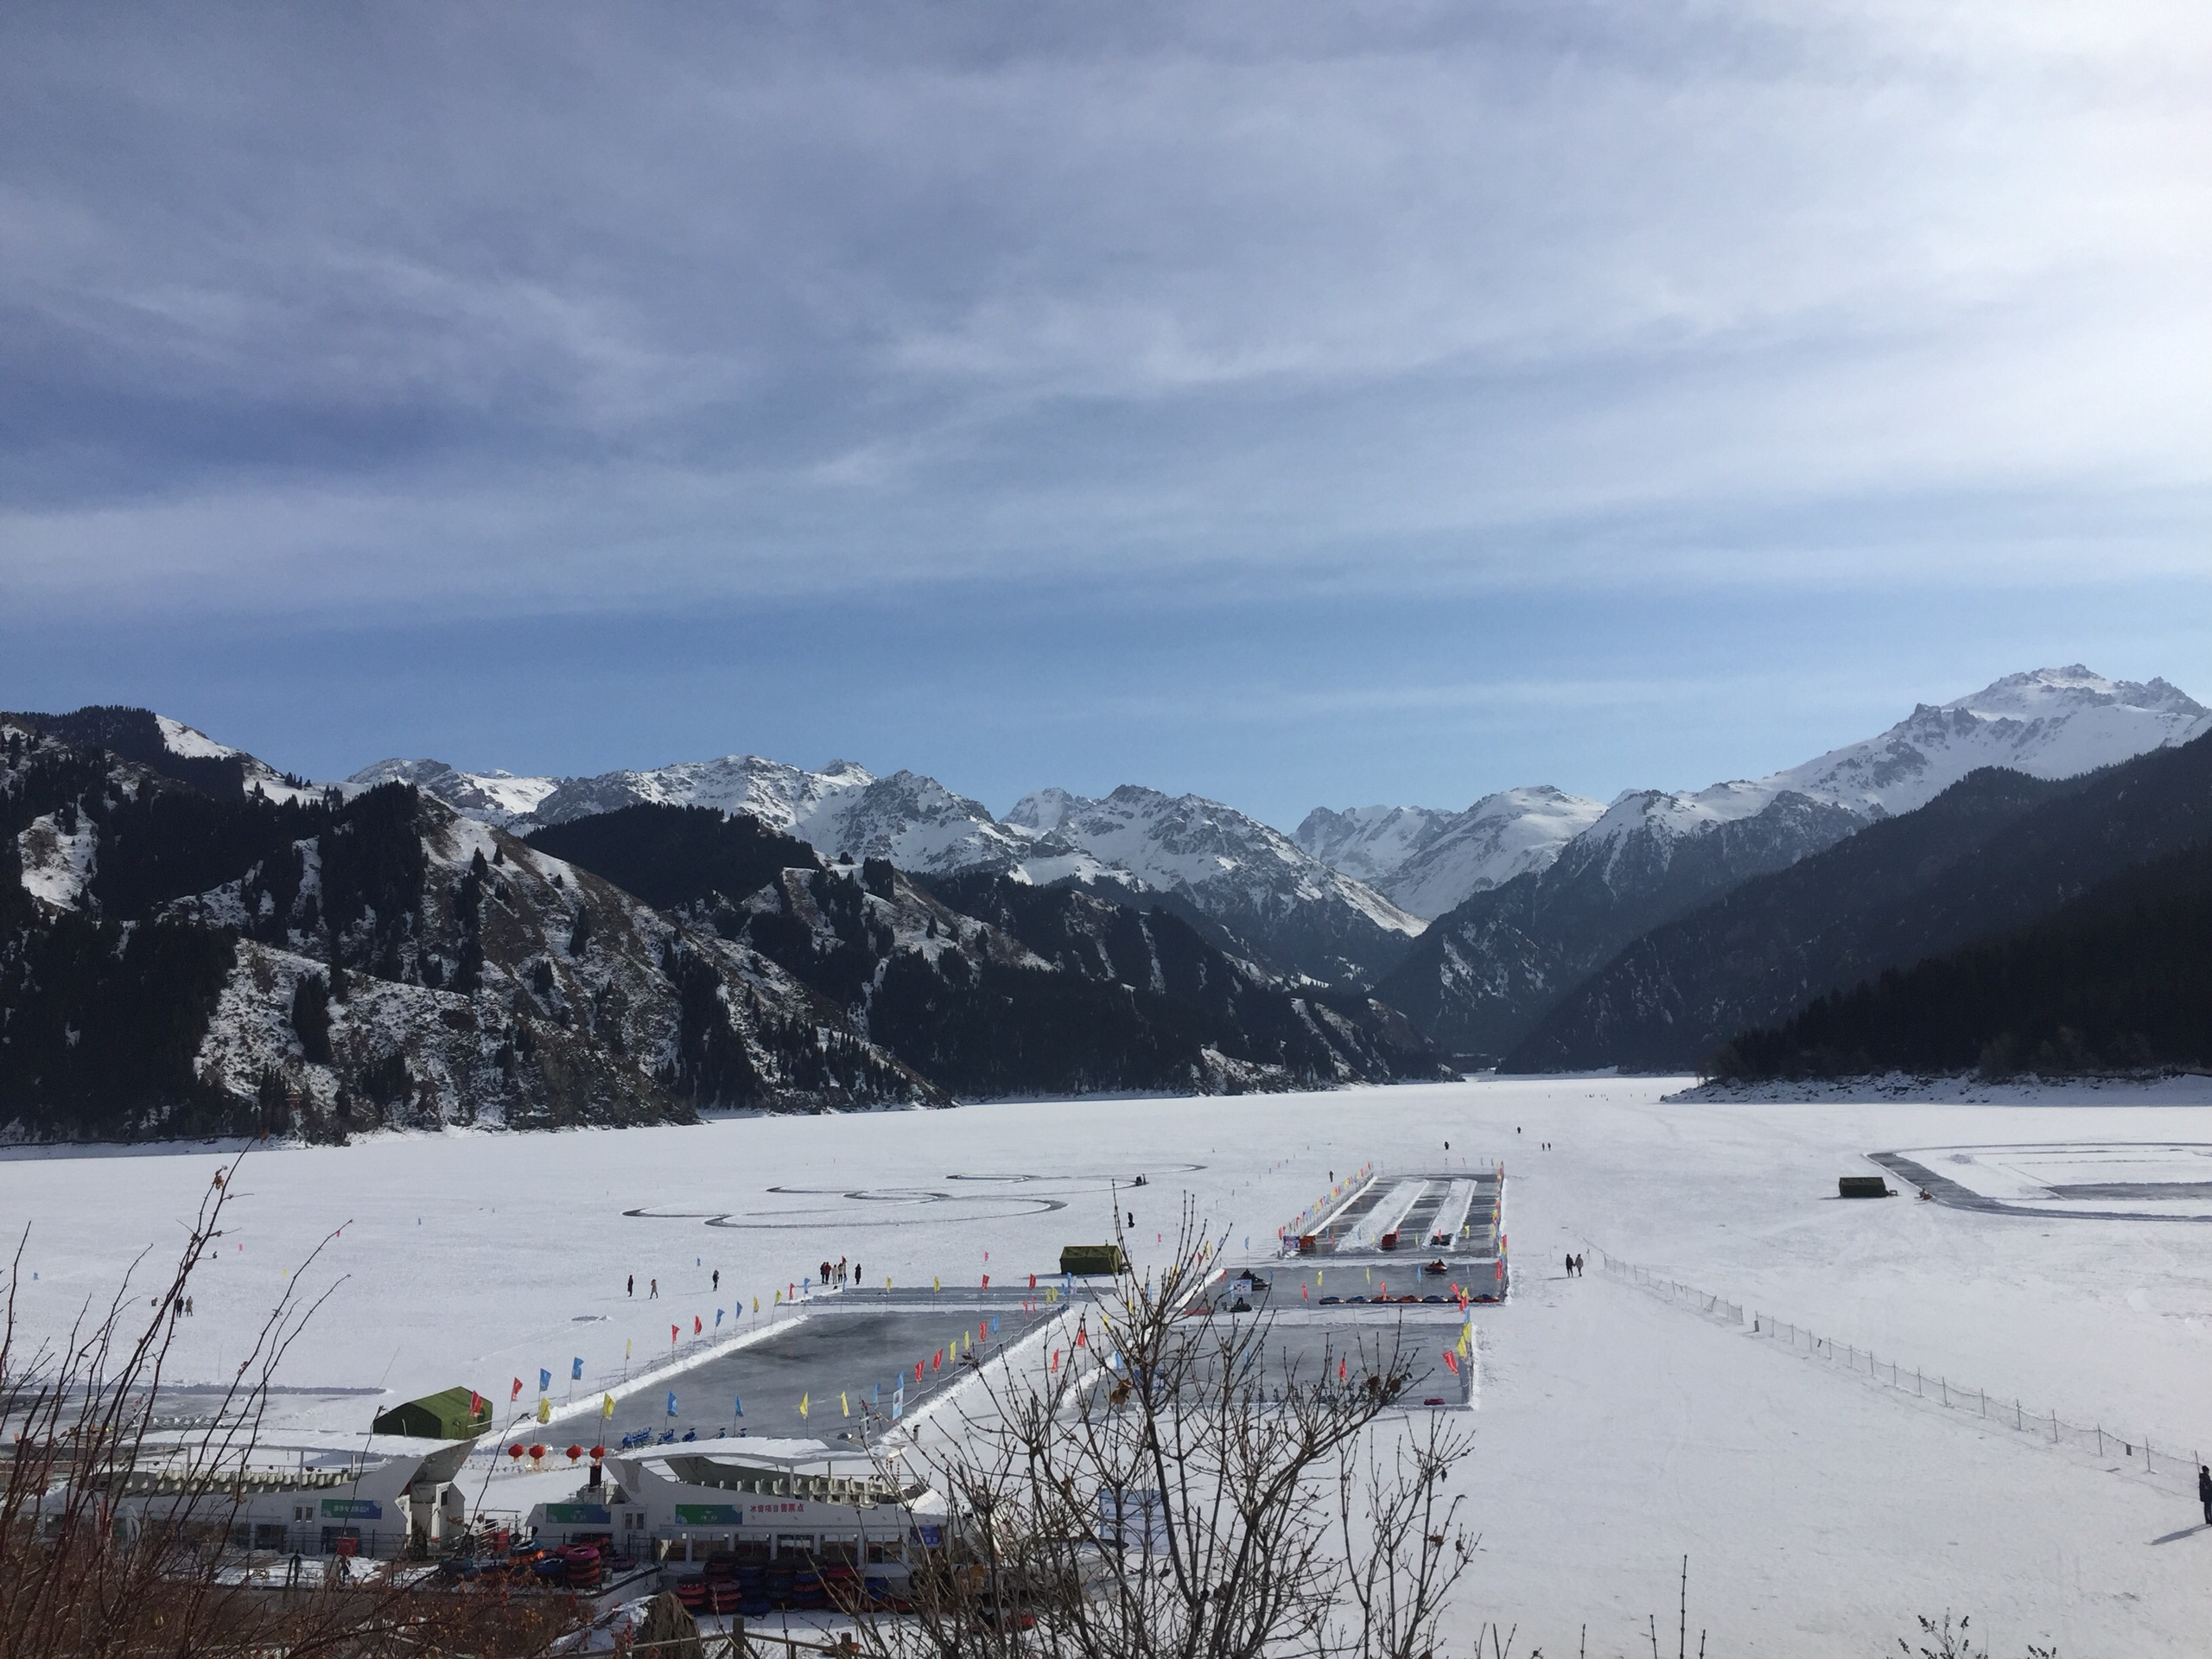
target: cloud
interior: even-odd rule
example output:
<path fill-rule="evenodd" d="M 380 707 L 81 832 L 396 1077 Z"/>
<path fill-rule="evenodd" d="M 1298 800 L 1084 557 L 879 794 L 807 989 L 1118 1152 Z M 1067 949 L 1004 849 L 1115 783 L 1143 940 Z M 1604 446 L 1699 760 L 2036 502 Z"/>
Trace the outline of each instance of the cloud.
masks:
<path fill-rule="evenodd" d="M 2184 6 L 1781 6 L 807 8 L 19 13 L 0 25 L 0 371 L 16 391 L 0 429 L 0 593 L 34 606 L 593 607 L 981 578 L 1393 586 L 1876 582 L 2074 576 L 2090 549 L 2113 575 L 2185 571 L 2198 556 L 2212 461 L 2212 330 L 2201 286 L 2212 235 L 2207 20 Z"/>

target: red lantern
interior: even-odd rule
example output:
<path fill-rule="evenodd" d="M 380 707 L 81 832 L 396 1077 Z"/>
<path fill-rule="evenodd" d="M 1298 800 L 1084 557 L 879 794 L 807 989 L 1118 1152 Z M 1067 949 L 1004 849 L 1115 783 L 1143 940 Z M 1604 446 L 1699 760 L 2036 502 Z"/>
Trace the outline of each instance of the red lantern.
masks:
<path fill-rule="evenodd" d="M 602 1460 L 605 1456 L 605 1447 L 601 1445 L 595 1445 L 589 1449 L 589 1453 L 593 1460 L 597 1461 Z"/>
<path fill-rule="evenodd" d="M 582 1448 L 576 1445 L 571 1445 L 566 1451 L 565 1456 L 573 1463 L 582 1456 Z"/>
<path fill-rule="evenodd" d="M 542 1459 L 546 1449 L 543 1445 L 534 1443 L 528 1447 L 530 1454 L 534 1460 Z"/>
<path fill-rule="evenodd" d="M 525 1448 L 519 1443 L 510 1445 L 508 1451 L 508 1454 L 512 1459 L 518 1459 L 524 1456 Z"/>

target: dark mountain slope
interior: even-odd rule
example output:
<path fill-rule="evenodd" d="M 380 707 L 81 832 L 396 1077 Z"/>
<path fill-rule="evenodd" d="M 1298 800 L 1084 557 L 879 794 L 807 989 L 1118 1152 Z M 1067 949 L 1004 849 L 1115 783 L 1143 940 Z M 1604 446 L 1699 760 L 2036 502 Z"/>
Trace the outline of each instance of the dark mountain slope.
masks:
<path fill-rule="evenodd" d="M 2133 863 L 2153 861 L 2212 837 L 2212 739 L 2202 739 L 2053 784 L 1987 769 L 1974 774 L 1921 810 L 1884 823 L 1792 869 L 1755 881 L 1696 914 L 1640 939 L 1573 994 L 1507 1061 L 1516 1070 L 1574 1069 L 1611 1064 L 1646 1070 L 1689 1068 L 1737 1031 L 1778 1025 L 1814 996 L 2034 921 Z"/>
<path fill-rule="evenodd" d="M 938 1099 L 928 1085 L 857 1033 L 834 1006 L 762 957 L 667 918 L 598 877 L 540 854 L 400 784 L 358 794 L 211 794 L 106 751 L 82 751 L 41 728 L 0 719 L 0 1128 L 35 1136 L 129 1138 L 294 1128 L 332 1137 L 361 1127 L 471 1122 L 536 1126 L 682 1120 L 705 1108 L 816 1109 L 826 1104 Z"/>
<path fill-rule="evenodd" d="M 694 924 L 766 957 L 836 1004 L 855 1026 L 942 1088 L 968 1095 L 1136 1090 L 1236 1090 L 1444 1075 L 1440 1058 L 1398 1017 L 1364 1001 L 1291 986 L 1217 949 L 1185 922 L 1161 910 L 1146 913 L 1072 887 L 1041 888 L 982 872 L 929 880 L 912 877 L 879 859 L 825 867 L 805 845 L 707 810 L 640 805 L 532 832 L 531 846 L 624 878 Z"/>
<path fill-rule="evenodd" d="M 1841 808 L 1784 791 L 1753 816 L 1703 825 L 1688 834 L 1671 833 L 1664 824 L 1637 822 L 1624 803 L 1614 810 L 1629 826 L 1612 835 L 1605 822 L 1571 842 L 1551 866 L 1478 893 L 1438 919 L 1414 941 L 1403 963 L 1376 983 L 1375 995 L 1404 1012 L 1433 1041 L 1463 1055 L 1494 1058 L 1514 1047 L 1563 996 L 1632 939 L 1755 875 L 1783 868 L 1851 835 L 1864 821 Z"/>
<path fill-rule="evenodd" d="M 1713 1058 L 1712 1071 L 1730 1078 L 1829 1077 L 1890 1071 L 1955 1073 L 1977 1068 L 1993 1081 L 2025 1071 L 2045 1076 L 2212 1063 L 2212 846 L 2201 846 L 2126 872 L 2090 889 L 2042 923 L 1999 939 L 1920 962 L 1820 998 L 1781 1027 L 1742 1033 Z"/>

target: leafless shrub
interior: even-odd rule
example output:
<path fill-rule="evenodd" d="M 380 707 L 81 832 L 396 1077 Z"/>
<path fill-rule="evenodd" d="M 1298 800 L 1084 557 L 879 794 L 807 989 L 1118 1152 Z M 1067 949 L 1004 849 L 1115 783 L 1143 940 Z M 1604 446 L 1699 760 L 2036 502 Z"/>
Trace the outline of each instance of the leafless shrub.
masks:
<path fill-rule="evenodd" d="M 953 1504 L 958 1543 L 916 1580 L 910 1617 L 859 1616 L 863 1648 L 882 1655 L 1025 1654 L 1076 1659 L 1414 1659 L 1433 1650 L 1442 1609 L 1471 1553 L 1446 1484 L 1471 1440 L 1438 1415 L 1396 1421 L 1417 1376 L 1398 1331 L 1344 1350 L 1326 1346 L 1315 1375 L 1268 1357 L 1276 1322 L 1267 1313 L 1213 1316 L 1200 1294 L 1225 1240 L 1208 1237 L 1186 1201 L 1172 1264 L 1156 1276 L 1122 1278 L 1096 1320 L 1071 1311 L 1052 1370 L 1050 1338 L 1033 1365 L 984 1370 L 955 1431 L 916 1435 L 906 1455 Z M 1387 1456 L 1376 1434 L 1402 1434 Z"/>

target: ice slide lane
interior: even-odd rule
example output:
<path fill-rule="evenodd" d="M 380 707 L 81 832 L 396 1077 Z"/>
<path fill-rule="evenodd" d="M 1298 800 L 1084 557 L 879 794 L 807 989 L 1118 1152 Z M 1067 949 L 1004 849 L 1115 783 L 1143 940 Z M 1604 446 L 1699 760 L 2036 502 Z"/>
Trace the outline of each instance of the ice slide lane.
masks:
<path fill-rule="evenodd" d="M 1422 1179 L 1398 1182 L 1355 1227 L 1338 1247 L 1343 1249 L 1377 1249 L 1383 1235 L 1395 1231 L 1422 1196 L 1429 1184 Z"/>
<path fill-rule="evenodd" d="M 1432 1238 L 1440 1238 L 1447 1242 L 1456 1241 L 1464 1225 L 1476 1192 L 1475 1183 L 1471 1179 L 1452 1181 L 1431 1226 Z"/>

